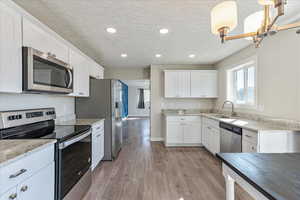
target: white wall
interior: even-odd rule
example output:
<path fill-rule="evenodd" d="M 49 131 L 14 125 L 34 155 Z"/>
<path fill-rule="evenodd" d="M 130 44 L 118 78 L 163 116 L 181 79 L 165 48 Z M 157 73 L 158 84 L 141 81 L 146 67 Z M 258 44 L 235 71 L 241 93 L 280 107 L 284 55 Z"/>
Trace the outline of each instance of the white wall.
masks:
<path fill-rule="evenodd" d="M 105 68 L 104 77 L 106 79 L 111 79 L 130 80 L 136 80 L 149 79 L 150 77 L 150 75 L 149 68 Z"/>
<path fill-rule="evenodd" d="M 131 116 L 149 116 L 150 114 L 150 108 L 149 110 L 150 104 L 145 103 L 145 109 L 138 109 L 137 107 L 138 103 L 139 91 L 138 89 L 142 87 L 130 86 L 128 88 L 128 115 Z"/>
<path fill-rule="evenodd" d="M 152 65 L 150 70 L 151 98 L 151 127 L 150 125 L 151 131 L 151 140 L 160 140 L 162 137 L 162 112 L 161 114 L 162 109 L 209 109 L 213 108 L 214 104 L 214 100 L 188 99 L 166 99 L 163 97 L 164 89 L 164 84 L 163 79 L 164 81 L 164 75 L 163 71 L 169 69 L 184 69 L 188 70 L 199 69 L 215 69 L 211 66 L 202 66 L 180 65 Z"/>
<path fill-rule="evenodd" d="M 0 111 L 14 110 L 31 109 L 36 108 L 55 107 L 57 116 L 58 119 L 65 118 L 69 118 L 74 117 L 75 110 L 74 103 L 74 97 L 66 97 L 50 95 L 30 94 L 1 94 L 0 92 Z"/>
<path fill-rule="evenodd" d="M 264 40 L 261 47 L 257 49 L 251 46 L 225 59 L 217 64 L 216 66 L 219 70 L 219 92 L 218 107 L 220 107 L 222 103 L 226 98 L 226 70 L 235 66 L 235 64 L 240 62 L 254 55 L 257 55 L 258 69 L 258 109 L 248 110 L 241 109 L 238 111 L 242 111 L 261 114 L 269 116 L 300 120 L 300 35 L 296 35 L 295 30 L 292 30 L 279 33 L 275 36 L 267 38 Z"/>

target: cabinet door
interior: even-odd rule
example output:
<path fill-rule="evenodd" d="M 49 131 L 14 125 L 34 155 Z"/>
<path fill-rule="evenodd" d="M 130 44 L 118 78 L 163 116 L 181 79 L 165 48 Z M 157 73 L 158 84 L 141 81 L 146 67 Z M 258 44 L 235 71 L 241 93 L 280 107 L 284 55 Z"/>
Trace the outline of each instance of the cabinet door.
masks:
<path fill-rule="evenodd" d="M 217 71 L 215 70 L 197 70 L 191 72 L 191 97 L 200 98 L 213 98 L 218 96 L 217 91 Z"/>
<path fill-rule="evenodd" d="M 177 92 L 179 97 L 189 97 L 191 96 L 190 89 L 190 77 L 191 73 L 186 71 L 181 71 L 183 72 L 178 71 L 180 72 L 175 72 L 178 73 L 178 92 Z"/>
<path fill-rule="evenodd" d="M 245 153 L 257 153 L 257 146 L 256 144 L 252 144 L 252 143 L 245 140 L 243 140 L 242 143 L 242 152 Z"/>
<path fill-rule="evenodd" d="M 78 53 L 72 50 L 70 50 L 70 63 L 73 68 L 73 74 L 74 72 L 73 79 L 73 90 L 74 90 L 71 96 L 88 97 L 89 95 L 89 70 L 87 67 L 89 62 L 87 61 L 85 57 Z"/>
<path fill-rule="evenodd" d="M 184 126 L 184 143 L 189 144 L 200 144 L 202 142 L 201 139 L 201 123 L 198 123 L 186 122 Z"/>
<path fill-rule="evenodd" d="M 0 2 L 0 92 L 18 93 L 22 93 L 22 31 L 21 16 L 13 10 Z"/>
<path fill-rule="evenodd" d="M 183 127 L 180 123 L 176 122 L 167 122 L 167 143 L 173 143 L 182 144 L 183 142 Z"/>
<path fill-rule="evenodd" d="M 205 148 L 206 146 L 207 150 L 209 146 L 209 133 L 208 128 L 206 124 L 202 125 L 204 126 L 202 130 L 202 142 Z"/>
<path fill-rule="evenodd" d="M 93 131 L 92 136 L 92 170 L 94 170 L 94 169 L 97 165 L 99 163 L 99 159 L 101 155 L 101 137 L 100 139 L 101 133 Z"/>
<path fill-rule="evenodd" d="M 49 53 L 53 54 L 57 58 L 67 63 L 69 63 L 69 48 L 61 41 L 57 39 L 52 35 L 37 25 L 25 18 L 23 18 L 23 46 L 31 47 L 36 49 L 45 53 Z"/>
<path fill-rule="evenodd" d="M 37 199 L 50 200 L 54 200 L 55 195 L 54 190 L 55 185 L 54 162 L 53 163 L 49 165 L 35 174 L 34 175 L 18 185 L 17 189 L 18 195 L 18 200 L 30 200 Z"/>
<path fill-rule="evenodd" d="M 210 130 L 209 139 L 209 143 L 210 151 L 214 154 L 219 153 L 220 151 L 220 133 L 219 129 L 211 128 Z"/>
<path fill-rule="evenodd" d="M 103 67 L 102 67 L 96 63 L 95 62 L 91 62 L 90 66 L 89 64 L 90 76 L 97 79 L 103 79 L 104 77 L 104 71 Z"/>
<path fill-rule="evenodd" d="M 165 74 L 165 91 L 164 91 L 166 99 L 167 98 L 174 98 L 179 97 L 178 90 L 178 73 L 174 71 L 166 71 Z"/>
<path fill-rule="evenodd" d="M 104 157 L 104 131 L 103 131 L 100 137 L 100 160 L 98 161 L 101 161 Z"/>
<path fill-rule="evenodd" d="M 11 189 L 2 195 L 0 196 L 0 200 L 16 200 L 18 199 L 17 188 L 13 188 Z"/>

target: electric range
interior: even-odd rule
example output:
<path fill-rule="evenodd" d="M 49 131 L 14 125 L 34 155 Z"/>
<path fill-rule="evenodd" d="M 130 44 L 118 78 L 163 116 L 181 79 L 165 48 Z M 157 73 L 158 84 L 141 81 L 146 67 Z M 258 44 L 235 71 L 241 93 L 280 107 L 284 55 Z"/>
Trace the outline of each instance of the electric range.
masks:
<path fill-rule="evenodd" d="M 54 108 L 41 109 L 21 110 L 0 112 L 0 139 L 34 139 L 38 138 L 47 139 L 55 139 L 58 141 L 55 145 L 55 161 L 56 165 L 55 170 L 55 182 L 56 200 L 80 200 L 89 188 L 91 184 L 91 146 L 92 142 L 91 131 L 91 126 L 87 125 L 56 125 L 54 120 L 56 116 Z"/>

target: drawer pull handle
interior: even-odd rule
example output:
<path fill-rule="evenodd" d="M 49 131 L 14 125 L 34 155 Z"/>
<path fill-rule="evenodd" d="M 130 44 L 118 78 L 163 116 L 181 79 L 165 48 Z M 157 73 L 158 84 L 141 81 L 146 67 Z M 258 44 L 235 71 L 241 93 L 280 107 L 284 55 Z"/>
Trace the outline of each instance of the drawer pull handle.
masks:
<path fill-rule="evenodd" d="M 100 126 L 96 128 L 96 130 L 100 130 L 101 128 L 101 126 Z"/>
<path fill-rule="evenodd" d="M 17 198 L 17 194 L 15 192 L 13 195 L 12 193 L 9 197 L 9 200 L 13 200 Z"/>
<path fill-rule="evenodd" d="M 26 186 L 22 186 L 20 190 L 23 192 L 27 191 L 28 190 L 28 186 L 24 185 Z"/>
<path fill-rule="evenodd" d="M 246 135 L 245 136 L 245 137 L 252 138 L 252 136 Z"/>
<path fill-rule="evenodd" d="M 96 136 L 98 138 L 102 135 L 100 134 Z"/>
<path fill-rule="evenodd" d="M 21 169 L 20 171 L 16 173 L 9 176 L 10 179 L 15 178 L 21 175 L 27 171 L 26 169 Z"/>

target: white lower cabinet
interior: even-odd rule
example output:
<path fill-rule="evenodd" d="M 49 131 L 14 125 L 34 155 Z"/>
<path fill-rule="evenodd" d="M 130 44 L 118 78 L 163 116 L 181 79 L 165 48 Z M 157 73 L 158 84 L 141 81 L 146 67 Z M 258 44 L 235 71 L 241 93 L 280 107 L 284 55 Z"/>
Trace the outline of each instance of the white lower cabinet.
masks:
<path fill-rule="evenodd" d="M 103 158 L 104 156 L 104 121 L 100 121 L 102 122 L 94 123 L 92 126 L 92 171 L 98 165 Z"/>
<path fill-rule="evenodd" d="M 171 145 L 172 144 L 179 144 L 183 143 L 183 128 L 182 124 L 181 124 L 177 122 L 169 122 L 167 121 L 167 139 L 166 143 L 168 144 L 167 146 Z"/>
<path fill-rule="evenodd" d="M 18 194 L 18 200 L 32 200 L 37 199 L 50 200 L 54 200 L 54 174 L 55 176 L 54 171 L 55 167 L 54 166 L 54 161 L 53 163 L 38 172 L 34 175 L 18 185 L 17 190 Z"/>
<path fill-rule="evenodd" d="M 212 153 L 215 154 L 220 152 L 220 130 L 218 126 L 218 122 L 214 120 L 206 118 L 203 118 L 203 129 L 202 133 L 203 137 L 203 143 L 204 147 Z"/>
<path fill-rule="evenodd" d="M 182 116 L 184 117 L 176 116 L 171 116 L 169 117 L 167 116 L 165 121 L 166 125 L 165 124 L 166 129 L 165 138 L 165 145 L 168 146 L 200 146 L 202 142 L 201 129 L 201 117 L 199 116 Z"/>
<path fill-rule="evenodd" d="M 242 152 L 247 153 L 256 153 L 257 151 L 257 144 L 252 143 L 244 140 L 242 140 Z"/>
<path fill-rule="evenodd" d="M 185 144 L 190 144 L 188 143 L 195 144 L 200 144 L 202 142 L 201 131 L 201 123 L 197 122 L 186 122 L 184 125 L 184 137 L 183 139 Z"/>
<path fill-rule="evenodd" d="M 54 144 L 43 149 L 25 156 L 22 158 L 0 168 L 0 200 L 37 200 L 41 199 L 46 200 L 55 200 L 55 173 L 54 150 Z"/>

